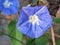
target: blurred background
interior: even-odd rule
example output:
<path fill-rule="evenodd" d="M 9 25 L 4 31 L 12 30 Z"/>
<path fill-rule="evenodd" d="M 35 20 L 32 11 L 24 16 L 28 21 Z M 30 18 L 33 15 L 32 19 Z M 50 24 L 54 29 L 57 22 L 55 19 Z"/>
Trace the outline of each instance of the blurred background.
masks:
<path fill-rule="evenodd" d="M 42 37 L 39 38 L 34 40 L 28 38 L 28 39 L 25 36 L 22 36 L 22 34 L 19 34 L 19 32 L 17 33 L 17 31 L 15 32 L 13 30 L 18 30 L 16 29 L 15 25 L 18 18 L 19 12 L 16 15 L 11 16 L 11 19 L 8 20 L 3 16 L 0 13 L 0 45 L 23 45 L 23 44 L 19 44 L 23 42 L 24 44 L 26 44 L 26 45 L 53 45 L 52 40 L 50 28 Z M 60 45 L 60 0 L 47 0 L 48 8 L 53 19 L 53 28 L 54 28 L 54 34 L 56 35 L 54 37 L 55 37 L 55 43 L 56 43 L 56 45 Z M 22 8 L 22 7 L 32 3 L 36 3 L 38 0 L 19 0 L 20 3 L 19 10 L 20 10 L 20 8 Z M 18 42 L 20 43 L 18 44 Z M 22 41 L 22 42 L 19 42 Z M 7 33 L 7 32 L 9 32 Z M 11 36 L 13 36 L 11 37 Z M 16 37 L 14 38 L 14 37 Z M 23 37 L 25 37 L 23 38 Z M 11 42 L 13 42 L 11 43 Z M 18 34 L 19 34 L 19 35 Z M 19 36 L 20 36 L 20 37 Z M 26 40 L 27 39 L 27 40 Z M 19 41 L 20 40 L 20 41 Z M 16 42 L 17 41 L 17 42 Z M 15 43 L 16 42 L 16 43 Z"/>

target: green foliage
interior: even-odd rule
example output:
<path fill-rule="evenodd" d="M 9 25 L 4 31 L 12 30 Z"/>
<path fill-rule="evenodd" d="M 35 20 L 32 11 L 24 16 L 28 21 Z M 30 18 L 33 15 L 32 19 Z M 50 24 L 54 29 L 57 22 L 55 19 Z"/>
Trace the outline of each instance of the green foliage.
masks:
<path fill-rule="evenodd" d="M 38 0 L 32 0 L 36 3 Z"/>
<path fill-rule="evenodd" d="M 35 43 L 35 39 L 29 39 L 26 41 L 26 45 L 37 45 Z"/>
<path fill-rule="evenodd" d="M 13 22 L 12 20 L 8 26 L 8 28 L 7 33 L 11 36 L 17 39 L 18 40 L 12 39 L 14 38 L 10 38 L 10 40 L 12 44 L 13 45 L 21 45 L 21 43 L 16 40 L 23 41 L 22 40 L 22 34 L 17 30 L 16 25 L 16 21 L 13 20 Z"/>
<path fill-rule="evenodd" d="M 43 36 L 43 37 L 38 38 L 40 39 L 36 39 L 36 45 L 47 45 L 48 39 L 47 38 Z"/>
<path fill-rule="evenodd" d="M 41 38 L 33 39 L 29 39 L 27 40 L 27 44 L 25 45 L 46 45 L 48 41 L 48 38 L 45 36 L 47 35 L 40 37 Z"/>
<path fill-rule="evenodd" d="M 57 40 L 56 41 L 56 45 L 60 45 L 60 39 L 59 39 Z"/>
<path fill-rule="evenodd" d="M 60 24 L 60 18 L 54 18 L 54 22 Z"/>

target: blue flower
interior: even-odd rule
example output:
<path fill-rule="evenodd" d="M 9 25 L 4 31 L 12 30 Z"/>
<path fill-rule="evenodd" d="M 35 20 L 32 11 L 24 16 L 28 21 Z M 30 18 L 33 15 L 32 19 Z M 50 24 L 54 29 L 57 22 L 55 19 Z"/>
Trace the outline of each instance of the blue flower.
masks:
<path fill-rule="evenodd" d="M 24 7 L 20 10 L 20 15 L 18 21 L 16 25 L 18 30 L 25 35 L 33 39 L 36 38 L 40 37 L 41 36 L 45 33 L 46 29 L 47 31 L 49 27 L 50 28 L 52 25 L 52 19 L 46 6 L 36 6 L 34 7 L 28 6 Z"/>
<path fill-rule="evenodd" d="M 0 10 L 3 16 L 4 14 L 6 16 L 7 15 L 16 14 L 18 10 L 19 3 L 18 0 L 0 0 Z"/>

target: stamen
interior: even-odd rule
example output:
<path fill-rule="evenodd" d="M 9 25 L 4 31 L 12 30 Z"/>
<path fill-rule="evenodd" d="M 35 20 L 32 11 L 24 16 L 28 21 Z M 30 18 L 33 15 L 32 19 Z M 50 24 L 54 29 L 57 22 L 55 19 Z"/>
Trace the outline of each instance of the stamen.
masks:
<path fill-rule="evenodd" d="M 39 19 L 37 15 L 34 15 L 29 17 L 29 22 L 30 22 L 34 25 L 35 24 L 39 25 Z"/>
<path fill-rule="evenodd" d="M 11 2 L 8 1 L 10 0 L 6 0 L 3 4 L 5 8 L 8 8 L 12 5 L 14 4 Z"/>

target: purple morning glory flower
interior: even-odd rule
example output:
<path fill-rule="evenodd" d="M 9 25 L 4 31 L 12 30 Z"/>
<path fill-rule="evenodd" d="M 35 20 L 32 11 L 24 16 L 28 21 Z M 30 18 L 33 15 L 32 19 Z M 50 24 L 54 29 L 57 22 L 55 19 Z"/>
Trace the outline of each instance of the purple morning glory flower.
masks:
<path fill-rule="evenodd" d="M 25 35 L 33 39 L 36 38 L 40 37 L 41 36 L 45 33 L 46 29 L 47 31 L 49 27 L 50 28 L 52 25 L 52 19 L 50 15 L 47 7 L 45 6 L 36 6 L 34 7 L 28 6 L 24 7 L 20 10 L 20 16 L 16 25 L 18 30 Z"/>
<path fill-rule="evenodd" d="M 0 10 L 2 14 L 6 16 L 7 15 L 16 14 L 18 10 L 19 3 L 18 0 L 0 0 Z"/>

